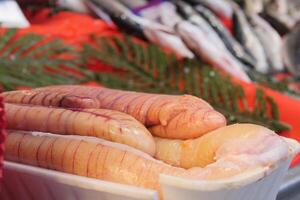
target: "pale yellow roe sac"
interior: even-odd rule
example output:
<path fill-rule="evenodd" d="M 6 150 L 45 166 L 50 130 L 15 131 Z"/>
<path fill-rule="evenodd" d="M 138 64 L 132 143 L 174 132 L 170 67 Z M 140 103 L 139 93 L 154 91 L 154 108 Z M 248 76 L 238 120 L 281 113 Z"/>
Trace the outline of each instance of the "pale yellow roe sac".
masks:
<path fill-rule="evenodd" d="M 272 131 L 261 126 L 250 124 L 236 124 L 217 129 L 217 130 L 210 132 L 203 136 L 195 139 L 185 140 L 174 140 L 158 138 L 155 138 L 156 144 L 156 158 L 174 166 L 176 166 L 188 169 L 194 167 L 213 167 L 220 166 L 220 170 L 222 171 L 222 165 L 218 163 L 229 163 L 236 165 L 238 161 L 243 166 L 245 165 L 254 167 L 260 165 L 262 166 L 271 165 L 288 156 L 288 146 L 284 140 Z"/>

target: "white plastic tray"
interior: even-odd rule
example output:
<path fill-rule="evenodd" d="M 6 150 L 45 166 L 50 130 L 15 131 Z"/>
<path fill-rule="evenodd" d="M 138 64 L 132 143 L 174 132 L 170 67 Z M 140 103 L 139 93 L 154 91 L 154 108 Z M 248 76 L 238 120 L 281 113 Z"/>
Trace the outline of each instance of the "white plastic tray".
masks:
<path fill-rule="evenodd" d="M 94 200 L 159 200 L 157 192 L 153 190 L 143 189 L 131 186 L 93 179 L 40 168 L 4 161 L 4 178 L 0 185 L 0 199 L 3 200 Z M 205 181 L 193 180 L 163 175 L 159 178 L 164 196 L 164 200 L 255 200 L 275 200 L 278 191 L 283 178 L 287 171 L 292 158 L 299 150 L 299 144 L 294 141 L 287 139 L 290 147 L 290 158 L 273 169 L 261 169 L 255 172 L 232 179 L 217 181 Z"/>
<path fill-rule="evenodd" d="M 300 198 L 300 189 L 299 191 L 300 185 L 300 165 L 298 166 L 293 168 L 289 170 L 287 176 L 286 176 L 284 181 L 281 185 L 279 192 L 279 193 L 277 196 L 277 200 L 299 200 Z"/>

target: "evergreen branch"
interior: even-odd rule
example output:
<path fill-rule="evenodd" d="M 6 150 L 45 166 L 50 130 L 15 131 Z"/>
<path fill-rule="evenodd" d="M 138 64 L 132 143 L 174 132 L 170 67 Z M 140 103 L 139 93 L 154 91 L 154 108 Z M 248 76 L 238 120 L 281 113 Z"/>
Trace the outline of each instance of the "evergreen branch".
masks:
<path fill-rule="evenodd" d="M 12 38 L 15 34 L 16 33 L 16 29 L 10 29 L 3 35 L 1 35 L 0 45 L 0 49 L 3 49 L 5 46 Z"/>
<path fill-rule="evenodd" d="M 251 78 L 251 79 L 260 84 L 267 87 L 285 94 L 297 97 L 299 98 L 300 97 L 300 93 L 299 93 L 296 91 L 289 88 L 288 84 L 294 82 L 296 82 L 296 80 L 292 80 L 286 79 L 280 81 L 276 79 L 271 76 L 267 76 L 258 72 L 253 70 L 249 70 L 249 74 Z"/>
<path fill-rule="evenodd" d="M 34 46 L 34 45 L 42 40 L 42 37 L 37 35 L 32 34 L 28 34 L 23 37 L 24 39 L 24 41 L 22 45 L 19 49 L 15 55 L 16 58 L 17 56 L 17 58 L 21 56 L 28 51 L 30 51 L 28 50 Z"/>
<path fill-rule="evenodd" d="M 112 44 L 108 44 L 111 42 L 109 41 L 99 39 L 98 44 L 102 49 L 103 47 L 103 54 L 98 54 L 98 49 L 95 49 L 97 48 L 86 45 L 84 46 L 83 55 L 90 55 L 94 57 L 92 58 L 98 59 L 110 65 L 112 65 L 119 69 L 122 69 L 130 71 L 135 74 L 144 78 L 144 81 L 149 82 L 153 82 L 153 78 L 151 74 L 145 71 L 136 63 L 130 60 L 125 50 L 123 49 L 118 49 Z M 114 56 L 114 55 L 120 55 L 115 57 Z M 123 55 L 125 54 L 126 56 Z"/>
<path fill-rule="evenodd" d="M 271 97 L 265 95 L 262 90 L 257 89 L 254 109 L 250 111 L 243 88 L 239 85 L 233 83 L 229 77 L 220 74 L 218 70 L 212 68 L 194 59 L 185 59 L 180 61 L 173 55 L 167 54 L 161 49 L 151 44 L 147 45 L 135 43 L 130 37 L 126 36 L 124 39 L 116 38 L 94 38 L 96 46 L 85 45 L 82 53 L 83 60 L 87 61 L 92 58 L 100 60 L 105 63 L 127 72 L 121 75 L 117 74 L 98 74 L 97 79 L 105 85 L 110 87 L 140 91 L 179 94 L 186 93 L 200 97 L 210 103 L 214 108 L 222 113 L 227 117 L 228 123 L 245 122 L 257 124 L 265 126 L 279 132 L 290 129 L 288 125 L 279 121 L 279 115 L 277 105 Z"/>
<path fill-rule="evenodd" d="M 78 84 L 92 77 L 91 73 L 80 67 L 81 63 L 77 54 L 72 47 L 65 44 L 60 40 L 53 40 L 47 41 L 41 36 L 33 34 L 27 34 L 20 37 L 16 38 L 16 29 L 9 29 L 0 36 L 0 84 L 2 84 L 6 90 L 12 90 L 19 86 L 25 86 L 36 87 L 57 84 Z M 72 71 L 74 71 L 82 74 L 80 76 Z M 64 55 L 65 55 L 72 58 L 64 58 Z M 67 68 L 71 70 L 64 70 Z"/>
<path fill-rule="evenodd" d="M 228 124 L 239 123 L 251 123 L 261 125 L 269 128 L 275 131 L 275 132 L 279 132 L 291 129 L 291 128 L 288 124 L 282 123 L 279 121 L 275 119 L 270 119 L 262 117 L 257 117 L 253 118 L 250 112 L 235 112 L 229 111 L 219 106 L 214 106 L 215 109 L 220 112 L 227 118 L 228 122 Z"/>

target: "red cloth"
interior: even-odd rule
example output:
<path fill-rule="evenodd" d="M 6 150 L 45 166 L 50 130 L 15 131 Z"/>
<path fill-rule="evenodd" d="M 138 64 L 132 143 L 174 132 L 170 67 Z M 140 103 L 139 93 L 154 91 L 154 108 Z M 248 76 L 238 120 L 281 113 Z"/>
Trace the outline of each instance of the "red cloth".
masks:
<path fill-rule="evenodd" d="M 28 28 L 20 30 L 20 34 L 29 33 L 35 33 L 53 38 L 59 38 L 64 40 L 68 43 L 76 46 L 80 46 L 84 42 L 90 42 L 90 34 L 104 35 L 102 36 L 116 34 L 118 33 L 115 27 L 110 25 L 106 23 L 101 20 L 95 19 L 87 15 L 78 13 L 68 12 L 61 12 L 50 17 L 49 16 L 49 10 L 45 9 L 33 15 L 29 11 L 26 15 L 32 25 Z"/>
<path fill-rule="evenodd" d="M 5 131 L 4 115 L 3 100 L 1 96 L 0 99 L 0 180 L 2 176 L 3 156 L 4 158 L 4 147 Z"/>

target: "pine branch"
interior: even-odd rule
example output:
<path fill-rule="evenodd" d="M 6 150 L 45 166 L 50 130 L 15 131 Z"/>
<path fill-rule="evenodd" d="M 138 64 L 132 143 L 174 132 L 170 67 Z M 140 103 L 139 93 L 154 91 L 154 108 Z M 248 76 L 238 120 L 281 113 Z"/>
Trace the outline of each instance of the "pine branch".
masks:
<path fill-rule="evenodd" d="M 250 70 L 249 73 L 251 79 L 260 84 L 264 86 L 268 87 L 272 89 L 288 95 L 294 96 L 299 98 L 300 97 L 300 93 L 299 93 L 296 91 L 289 88 L 288 84 L 291 83 L 296 82 L 296 80 L 290 79 L 292 80 L 286 79 L 284 79 L 280 81 L 276 79 L 271 76 L 267 76 L 264 74 L 262 74 L 253 70 Z"/>
<path fill-rule="evenodd" d="M 79 57 L 73 48 L 65 44 L 60 40 L 53 40 L 47 41 L 41 36 L 33 34 L 27 34 L 20 37 L 16 37 L 16 29 L 9 29 L 0 36 L 0 84 L 2 84 L 6 90 L 12 90 L 19 86 L 24 86 L 35 87 L 58 84 L 77 84 L 91 77 L 91 73 L 80 67 L 81 63 Z M 82 73 L 79 75 L 73 72 Z M 65 70 L 67 68 L 70 70 Z"/>
<path fill-rule="evenodd" d="M 117 67 L 115 68 L 128 72 L 121 75 L 117 74 L 98 74 L 96 78 L 106 86 L 124 89 L 128 89 L 140 91 L 179 94 L 186 93 L 200 97 L 210 103 L 214 108 L 222 113 L 227 117 L 228 123 L 245 122 L 263 125 L 279 132 L 290 129 L 288 125 L 279 121 L 279 115 L 277 105 L 271 97 L 265 95 L 263 91 L 258 89 L 256 92 L 255 106 L 253 110 L 249 109 L 243 88 L 239 85 L 233 83 L 230 78 L 221 74 L 217 70 L 205 65 L 199 61 L 194 59 L 185 59 L 180 61 L 173 55 L 167 54 L 161 49 L 151 44 L 147 45 L 139 44 L 127 36 L 124 38 L 95 38 L 95 46 L 85 45 L 82 55 L 84 60 L 87 61 L 91 58 L 100 60 L 105 63 Z"/>

